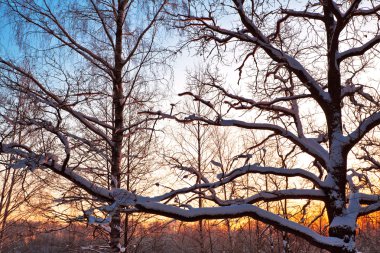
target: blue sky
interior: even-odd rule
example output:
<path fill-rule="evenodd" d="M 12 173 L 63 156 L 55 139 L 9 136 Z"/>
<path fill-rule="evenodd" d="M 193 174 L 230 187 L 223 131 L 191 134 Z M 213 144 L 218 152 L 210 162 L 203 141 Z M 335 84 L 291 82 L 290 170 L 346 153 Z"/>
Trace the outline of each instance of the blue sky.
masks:
<path fill-rule="evenodd" d="M 23 55 L 20 48 L 20 44 L 16 37 L 15 24 L 13 23 L 13 19 L 7 13 L 4 6 L 0 4 L 0 56 L 6 59 L 14 59 L 19 60 L 25 56 L 26 55 Z"/>

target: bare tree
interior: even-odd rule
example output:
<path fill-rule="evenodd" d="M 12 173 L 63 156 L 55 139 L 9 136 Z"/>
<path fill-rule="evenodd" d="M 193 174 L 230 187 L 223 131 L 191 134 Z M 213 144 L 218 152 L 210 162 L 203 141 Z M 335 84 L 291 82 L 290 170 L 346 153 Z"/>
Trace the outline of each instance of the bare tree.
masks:
<path fill-rule="evenodd" d="M 235 127 L 273 133 L 283 143 L 296 145 L 297 152 L 301 151 L 308 163 L 301 162 L 302 157 L 298 156 L 300 169 L 264 166 L 258 163 L 242 167 L 231 173 L 219 177 L 219 182 L 234 180 L 239 174 L 254 173 L 291 177 L 300 177 L 310 181 L 309 189 L 285 189 L 273 195 L 260 195 L 264 200 L 295 199 L 307 199 L 324 202 L 329 220 L 329 238 L 324 238 L 305 228 L 291 228 L 294 223 L 258 214 L 263 210 L 252 211 L 258 218 L 279 228 L 308 239 L 312 243 L 333 252 L 355 252 L 355 239 L 356 221 L 358 217 L 379 210 L 378 194 L 371 186 L 378 167 L 367 148 L 360 149 L 367 139 L 375 136 L 379 123 L 377 81 L 370 77 L 370 68 L 374 67 L 378 58 L 376 54 L 379 42 L 378 17 L 379 3 L 375 1 L 309 1 L 301 6 L 296 6 L 290 1 L 237 1 L 215 1 L 208 3 L 193 1 L 186 4 L 184 13 L 173 15 L 178 18 L 177 27 L 186 31 L 190 42 L 196 41 L 202 54 L 211 55 L 224 62 L 230 62 L 228 57 L 241 62 L 237 67 L 240 84 L 248 84 L 248 88 L 239 93 L 210 81 L 209 85 L 225 97 L 227 115 L 214 111 L 214 115 L 192 115 L 182 118 L 178 113 L 175 117 L 159 112 L 154 114 L 184 122 L 200 121 L 212 125 Z M 352 159 L 354 153 L 358 158 L 372 163 L 372 174 L 365 172 Z M 189 94 L 194 98 L 213 109 L 215 101 Z M 236 120 L 232 112 L 246 112 L 246 116 Z M 258 196 L 235 202 L 252 204 Z M 199 216 L 190 211 L 188 215 L 193 219 Z M 359 24 L 365 23 L 368 29 L 363 31 Z M 235 213 L 244 208 L 240 205 L 234 209 Z M 215 203 L 222 205 L 216 197 Z M 243 210 L 244 216 L 250 211 Z M 361 189 L 371 190 L 371 194 Z M 246 96 L 251 91 L 252 96 Z"/>
<path fill-rule="evenodd" d="M 15 160 L 12 155 L 4 154 L 0 154 L 1 157 L 0 170 L 0 252 L 7 248 L 11 247 L 17 239 L 14 232 L 15 228 L 21 224 L 25 225 L 31 216 L 31 209 L 32 197 L 37 199 L 43 196 L 43 190 L 41 190 L 42 182 L 35 177 L 27 177 L 26 171 L 10 169 Z M 21 118 L 26 113 L 24 108 L 32 109 L 31 105 L 25 102 L 20 94 L 9 94 L 5 93 L 0 95 L 0 101 L 5 107 L 16 108 L 13 110 L 7 110 L 7 116 L 5 120 L 9 117 Z M 9 125 L 9 122 L 0 121 L 1 134 L 0 137 L 2 140 L 9 139 L 15 142 L 22 144 L 23 140 L 27 139 L 21 127 L 17 125 Z"/>
<path fill-rule="evenodd" d="M 24 125 L 27 132 L 42 131 L 41 137 L 32 148 L 30 139 L 22 143 L 6 139 L 1 142 L 8 142 L 13 147 L 22 148 L 26 153 L 35 152 L 42 153 L 31 160 L 15 161 L 11 167 L 27 167 L 33 170 L 45 159 L 60 167 L 58 173 L 70 180 L 65 174 L 70 171 L 87 176 L 88 180 L 109 190 L 124 187 L 124 176 L 126 175 L 126 186 L 128 190 L 136 190 L 131 185 L 132 156 L 137 157 L 146 156 L 147 149 L 142 150 L 137 144 L 129 148 L 130 143 L 136 133 L 145 131 L 152 126 L 146 116 L 134 117 L 138 108 L 148 109 L 147 101 L 152 101 L 154 86 L 162 82 L 165 73 L 159 71 L 163 59 L 159 55 L 163 52 L 156 45 L 160 30 L 157 25 L 162 19 L 163 9 L 167 7 L 167 1 L 103 1 L 91 0 L 83 2 L 72 1 L 63 4 L 53 1 L 12 1 L 1 1 L 1 7 L 7 11 L 25 51 L 19 51 L 25 58 L 23 62 L 0 56 L 1 84 L 3 88 L 21 93 L 25 99 L 33 101 L 40 113 L 36 115 L 27 115 L 22 118 L 8 117 L 7 121 L 15 125 Z M 120 240 L 121 234 L 120 210 L 117 206 L 110 216 L 110 247 L 113 252 L 119 252 L 122 248 Z M 83 195 L 88 201 L 83 208 L 90 208 L 95 197 L 105 200 L 99 194 L 89 196 Z M 11 154 L 2 148 L 0 153 L 20 157 L 18 152 Z M 91 211 L 85 215 L 92 221 Z M 28 85 L 24 85 L 21 79 L 27 80 Z M 127 156 L 122 155 L 126 148 Z M 123 166 L 126 157 L 127 165 Z M 4 111 L 3 118 L 8 113 Z M 79 182 L 73 182 L 77 187 Z M 79 198 L 68 196 L 75 200 Z M 140 143 L 148 143 L 144 140 Z"/>
<path fill-rule="evenodd" d="M 176 170 L 181 180 L 183 185 L 192 184 L 200 184 L 203 177 L 211 172 L 211 160 L 214 154 L 214 149 L 211 141 L 213 133 L 212 127 L 206 126 L 199 121 L 192 124 L 188 124 L 182 127 L 178 131 L 175 127 L 171 134 L 174 142 L 164 154 L 166 162 Z M 203 85 L 204 80 L 204 70 L 200 69 L 192 73 L 187 73 L 187 89 L 198 97 L 205 96 L 208 92 L 208 87 Z M 207 114 L 210 110 L 209 108 L 204 106 L 200 101 L 194 101 L 188 100 L 183 104 L 172 104 L 174 110 L 180 110 L 186 113 L 194 113 L 197 115 Z M 198 224 L 198 235 L 195 240 L 199 246 L 199 252 L 203 253 L 207 252 L 206 247 L 206 236 L 205 221 L 199 219 Z M 181 201 L 182 204 L 190 204 L 197 202 L 198 207 L 201 208 L 205 205 L 202 191 L 198 193 L 194 196 L 190 195 L 186 201 Z"/>

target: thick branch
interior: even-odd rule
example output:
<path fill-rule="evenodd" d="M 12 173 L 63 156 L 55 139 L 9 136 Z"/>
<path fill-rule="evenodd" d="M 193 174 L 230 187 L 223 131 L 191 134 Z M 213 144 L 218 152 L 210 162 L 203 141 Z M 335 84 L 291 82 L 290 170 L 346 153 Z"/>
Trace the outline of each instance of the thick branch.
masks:
<path fill-rule="evenodd" d="M 308 19 L 313 19 L 323 21 L 324 16 L 322 14 L 318 13 L 309 12 L 305 10 L 306 11 L 298 11 L 291 9 L 283 9 L 280 11 L 284 14 L 286 14 L 293 17 L 298 17 Z"/>
<path fill-rule="evenodd" d="M 376 112 L 371 115 L 362 121 L 358 127 L 352 133 L 348 135 L 349 139 L 349 148 L 351 148 L 363 138 L 365 134 L 366 134 L 374 128 L 380 124 L 380 112 Z"/>
<path fill-rule="evenodd" d="M 223 126 L 234 126 L 247 129 L 252 129 L 273 131 L 277 135 L 281 136 L 289 140 L 295 144 L 299 147 L 305 152 L 313 157 L 320 162 L 323 166 L 327 167 L 328 163 L 329 163 L 327 151 L 315 140 L 317 139 L 298 137 L 293 133 L 279 126 L 267 123 L 251 123 L 243 121 L 237 120 L 226 120 L 222 119 L 212 120 L 199 116 L 191 115 L 185 118 L 181 119 L 174 115 L 170 115 L 159 111 L 155 112 L 149 111 L 143 111 L 142 114 L 156 115 L 162 118 L 171 119 L 175 120 L 182 123 L 189 123 L 195 121 L 200 121 L 210 125 Z"/>
<path fill-rule="evenodd" d="M 366 52 L 371 49 L 380 42 L 380 35 L 378 35 L 376 36 L 367 42 L 362 45 L 362 46 L 349 49 L 341 53 L 339 53 L 338 57 L 338 61 L 339 63 L 346 59 L 350 57 L 363 55 Z"/>
<path fill-rule="evenodd" d="M 247 204 L 220 207 L 196 208 L 188 210 L 182 209 L 178 207 L 161 204 L 156 202 L 142 201 L 140 202 L 137 198 L 136 203 L 136 207 L 146 212 L 165 216 L 184 221 L 195 221 L 203 219 L 217 219 L 234 218 L 248 216 L 275 227 L 280 230 L 290 232 L 303 238 L 308 240 L 312 244 L 319 247 L 330 250 L 333 252 L 346 246 L 343 240 L 337 238 L 321 236 L 312 230 L 294 222 L 283 218 L 277 215 L 264 210 L 258 207 Z"/>
<path fill-rule="evenodd" d="M 326 108 L 326 103 L 330 101 L 329 95 L 323 90 L 319 84 L 300 63 L 295 58 L 276 48 L 270 43 L 266 37 L 262 34 L 251 20 L 246 14 L 244 10 L 242 1 L 238 0 L 234 0 L 235 5 L 238 13 L 243 24 L 256 39 L 251 41 L 255 44 L 259 45 L 273 60 L 279 63 L 285 63 L 288 69 L 293 72 L 310 92 L 322 108 Z M 234 34 L 230 31 L 230 35 L 234 36 Z M 244 41 L 246 41 L 246 38 L 240 38 Z M 218 31 L 218 28 L 213 28 L 217 31 Z M 238 38 L 240 37 L 235 35 Z"/>
<path fill-rule="evenodd" d="M 312 182 L 315 186 L 319 188 L 328 187 L 324 182 L 319 179 L 316 175 L 308 171 L 301 169 L 289 169 L 283 168 L 267 167 L 263 167 L 256 165 L 247 165 L 240 168 L 236 169 L 225 175 L 221 174 L 217 176 L 222 180 L 227 180 L 231 181 L 236 178 L 249 173 L 257 173 L 267 175 L 271 174 L 274 175 L 289 177 L 295 177 L 297 176 L 308 180 Z"/>

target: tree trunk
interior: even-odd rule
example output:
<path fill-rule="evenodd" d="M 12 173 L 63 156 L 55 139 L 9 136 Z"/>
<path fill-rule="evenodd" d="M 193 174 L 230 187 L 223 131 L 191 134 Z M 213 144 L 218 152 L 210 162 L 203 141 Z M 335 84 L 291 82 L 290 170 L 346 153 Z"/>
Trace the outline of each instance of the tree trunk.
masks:
<path fill-rule="evenodd" d="M 339 227 L 334 227 L 329 229 L 329 236 L 332 237 L 337 237 L 342 239 L 347 243 L 349 243 L 350 248 L 344 248 L 340 250 L 335 250 L 330 252 L 335 253 L 356 253 L 355 238 L 355 230 L 353 230 L 350 228 L 349 228 L 341 226 Z"/>
<path fill-rule="evenodd" d="M 122 147 L 123 141 L 124 115 L 124 100 L 122 75 L 123 63 L 122 53 L 123 51 L 123 46 L 122 42 L 123 38 L 123 28 L 125 12 L 126 1 L 119 2 L 116 24 L 115 48 L 113 77 L 113 95 L 112 99 L 114 114 L 114 126 L 112 130 L 112 140 L 113 144 L 112 151 L 111 180 L 111 189 L 115 189 L 120 188 L 121 170 Z M 112 216 L 110 225 L 111 229 L 110 236 L 110 242 L 111 252 L 120 252 L 121 245 L 120 241 L 121 237 L 121 219 L 119 210 L 115 210 Z"/>

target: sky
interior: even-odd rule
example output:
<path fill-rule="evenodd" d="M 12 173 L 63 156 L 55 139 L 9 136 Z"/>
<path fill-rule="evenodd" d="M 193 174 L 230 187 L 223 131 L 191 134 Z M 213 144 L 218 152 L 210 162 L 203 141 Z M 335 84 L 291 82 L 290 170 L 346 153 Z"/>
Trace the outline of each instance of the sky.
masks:
<path fill-rule="evenodd" d="M 1 4 L 0 6 L 0 34 L 1 32 L 0 41 L 0 52 L 2 56 L 5 55 L 14 55 L 17 51 L 17 49 L 16 42 L 12 33 L 12 28 L 8 18 L 6 18 L 5 10 L 3 8 Z"/>

